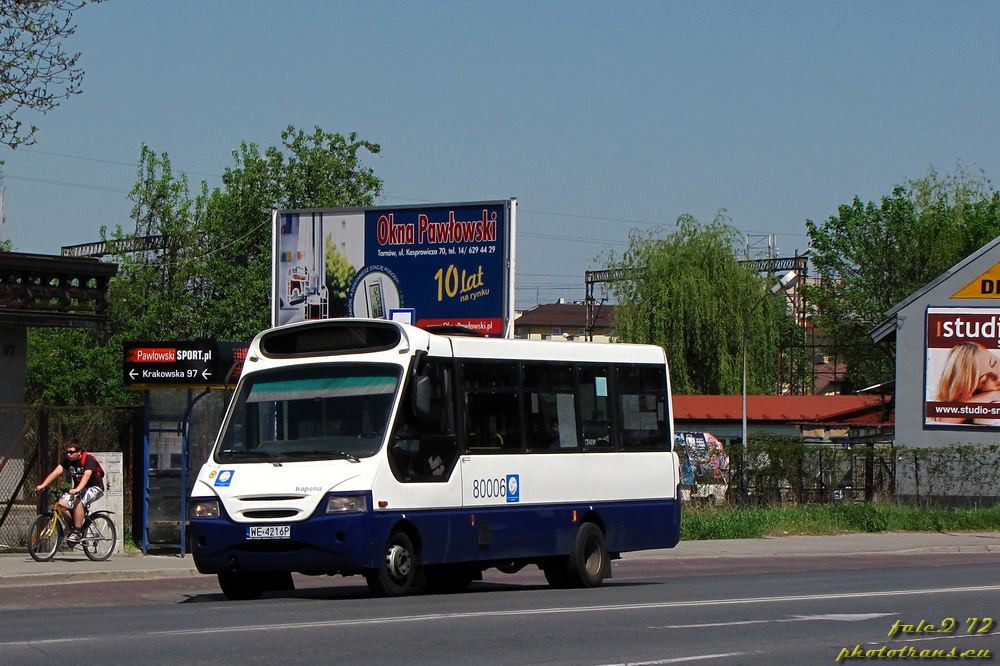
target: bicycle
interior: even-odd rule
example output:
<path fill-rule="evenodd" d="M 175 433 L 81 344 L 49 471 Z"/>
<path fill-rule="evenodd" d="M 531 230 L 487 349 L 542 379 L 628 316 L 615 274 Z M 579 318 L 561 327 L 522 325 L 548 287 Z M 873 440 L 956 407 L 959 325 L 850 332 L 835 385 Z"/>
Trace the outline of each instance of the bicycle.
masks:
<path fill-rule="evenodd" d="M 64 542 L 64 538 L 72 526 L 72 515 L 70 510 L 59 503 L 60 492 L 53 490 L 52 494 L 56 501 L 52 511 L 39 514 L 33 522 L 28 535 L 28 552 L 35 561 L 42 562 L 51 560 Z M 79 542 L 87 557 L 93 561 L 106 561 L 115 549 L 117 537 L 114 523 L 109 512 L 103 510 L 90 513 L 85 505 L 85 517 L 82 529 L 83 539 Z M 71 549 L 74 544 L 67 541 Z"/>

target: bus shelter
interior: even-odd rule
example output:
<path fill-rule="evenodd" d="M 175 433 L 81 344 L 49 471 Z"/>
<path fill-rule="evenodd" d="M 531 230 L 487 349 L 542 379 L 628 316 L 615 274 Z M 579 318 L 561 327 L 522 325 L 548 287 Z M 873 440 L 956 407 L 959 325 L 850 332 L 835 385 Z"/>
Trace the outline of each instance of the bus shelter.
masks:
<path fill-rule="evenodd" d="M 227 404 L 230 391 L 238 379 L 247 347 L 245 343 L 207 341 L 144 341 L 126 343 L 124 351 L 124 377 L 126 386 L 144 392 L 141 547 L 145 555 L 151 547 L 178 549 L 182 555 L 187 552 L 187 526 L 188 498 L 197 470 L 209 453 Z"/>

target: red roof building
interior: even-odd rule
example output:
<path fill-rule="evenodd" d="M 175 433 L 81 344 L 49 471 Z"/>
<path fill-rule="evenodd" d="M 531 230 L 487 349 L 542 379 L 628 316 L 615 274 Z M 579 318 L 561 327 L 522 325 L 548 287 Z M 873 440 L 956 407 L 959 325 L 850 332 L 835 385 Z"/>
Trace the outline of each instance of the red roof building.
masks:
<path fill-rule="evenodd" d="M 807 442 L 849 444 L 875 442 L 888 442 L 893 439 L 894 419 L 892 396 L 876 395 L 781 396 L 763 395 L 749 395 L 747 399 L 747 432 L 764 431 L 805 437 Z M 678 431 L 708 431 L 724 443 L 740 441 L 742 434 L 742 395 L 674 395 L 673 402 L 675 426 Z"/>

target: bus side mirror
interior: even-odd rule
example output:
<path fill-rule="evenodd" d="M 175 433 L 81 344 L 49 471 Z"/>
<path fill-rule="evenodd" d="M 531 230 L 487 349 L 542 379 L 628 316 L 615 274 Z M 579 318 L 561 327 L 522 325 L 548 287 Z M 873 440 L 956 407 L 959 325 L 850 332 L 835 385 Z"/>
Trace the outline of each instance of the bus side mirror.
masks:
<path fill-rule="evenodd" d="M 432 388 L 430 378 L 422 375 L 413 377 L 413 412 L 417 419 L 421 421 L 429 420 L 431 414 L 431 394 Z"/>

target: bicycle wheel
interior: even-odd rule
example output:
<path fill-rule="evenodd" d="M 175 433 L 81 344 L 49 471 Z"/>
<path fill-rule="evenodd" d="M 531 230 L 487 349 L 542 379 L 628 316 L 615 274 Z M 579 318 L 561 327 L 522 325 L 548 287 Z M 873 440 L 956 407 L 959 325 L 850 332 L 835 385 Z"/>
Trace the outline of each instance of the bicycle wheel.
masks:
<path fill-rule="evenodd" d="M 114 524 L 110 517 L 104 514 L 95 514 L 88 519 L 83 528 L 83 534 L 82 547 L 87 557 L 93 561 L 104 561 L 110 557 L 115 548 L 116 540 L 116 532 Z"/>
<path fill-rule="evenodd" d="M 63 534 L 62 526 L 58 521 L 53 519 L 53 514 L 39 514 L 32 525 L 28 535 L 28 552 L 35 561 L 42 562 L 52 560 L 62 540 Z"/>

